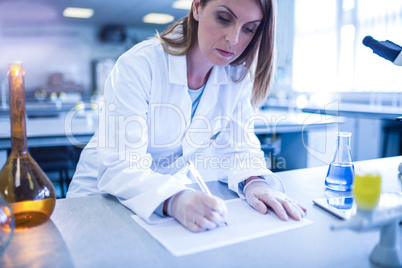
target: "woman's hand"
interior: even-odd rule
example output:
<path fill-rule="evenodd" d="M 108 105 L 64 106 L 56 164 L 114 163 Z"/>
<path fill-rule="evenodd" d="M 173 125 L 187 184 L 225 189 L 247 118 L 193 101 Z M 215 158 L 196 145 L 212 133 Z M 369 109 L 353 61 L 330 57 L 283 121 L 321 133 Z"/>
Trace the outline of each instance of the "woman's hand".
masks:
<path fill-rule="evenodd" d="M 247 201 L 250 205 L 260 213 L 265 214 L 268 212 L 268 208 L 271 208 L 277 214 L 279 218 L 283 220 L 287 220 L 289 215 L 292 219 L 296 220 L 300 220 L 305 214 L 306 210 L 304 207 L 288 197 L 287 195 L 279 191 L 270 188 L 268 184 L 264 181 L 258 177 L 252 177 L 246 180 L 246 184 L 244 188 L 244 193 Z"/>
<path fill-rule="evenodd" d="M 170 201 L 169 199 L 170 204 L 167 209 L 167 214 L 173 217 L 190 230 L 194 232 L 198 232 L 213 229 L 225 223 L 227 219 L 227 209 L 223 200 L 216 197 L 211 197 L 201 192 L 195 191 L 183 191 L 173 196 Z"/>

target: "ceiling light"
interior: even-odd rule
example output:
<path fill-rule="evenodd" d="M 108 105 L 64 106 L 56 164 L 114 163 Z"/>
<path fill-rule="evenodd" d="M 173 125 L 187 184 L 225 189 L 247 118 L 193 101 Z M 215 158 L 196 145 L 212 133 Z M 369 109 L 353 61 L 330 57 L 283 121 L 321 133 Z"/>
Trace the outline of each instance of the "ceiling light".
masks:
<path fill-rule="evenodd" d="M 94 12 L 94 10 L 92 9 L 83 8 L 67 7 L 63 12 L 63 16 L 67 17 L 80 18 L 89 18 L 93 16 Z"/>
<path fill-rule="evenodd" d="M 143 17 L 143 22 L 147 23 L 162 24 L 166 24 L 173 21 L 174 19 L 174 17 L 168 14 L 156 13 L 149 13 Z"/>
<path fill-rule="evenodd" d="M 194 1 L 190 0 L 177 0 L 179 1 L 175 1 L 172 5 L 173 8 L 180 9 L 190 10 L 191 8 L 192 2 Z"/>

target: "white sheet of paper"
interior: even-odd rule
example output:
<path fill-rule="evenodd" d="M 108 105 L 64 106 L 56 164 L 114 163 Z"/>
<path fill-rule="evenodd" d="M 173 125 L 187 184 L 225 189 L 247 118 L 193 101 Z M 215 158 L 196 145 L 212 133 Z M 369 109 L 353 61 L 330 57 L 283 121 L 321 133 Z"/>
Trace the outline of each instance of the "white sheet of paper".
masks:
<path fill-rule="evenodd" d="M 291 219 L 284 221 L 280 220 L 273 212 L 263 215 L 251 208 L 245 200 L 239 199 L 233 199 L 224 202 L 227 204 L 229 220 L 227 226 L 220 227 L 206 232 L 194 233 L 188 230 L 175 220 L 168 221 L 158 224 L 150 225 L 137 216 L 132 214 L 132 218 L 149 233 L 170 252 L 175 256 L 182 256 L 237 243 L 248 240 L 312 224 L 313 222 L 305 218 L 299 221 L 295 221 Z"/>

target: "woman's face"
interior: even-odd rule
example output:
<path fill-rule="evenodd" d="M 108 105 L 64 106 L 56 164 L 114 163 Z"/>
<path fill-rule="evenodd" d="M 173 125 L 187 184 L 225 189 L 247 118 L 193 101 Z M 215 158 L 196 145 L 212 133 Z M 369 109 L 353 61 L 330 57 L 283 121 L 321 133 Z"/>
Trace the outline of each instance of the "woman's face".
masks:
<path fill-rule="evenodd" d="M 225 66 L 232 62 L 240 56 L 252 39 L 259 25 L 263 18 L 263 15 L 257 0 L 211 0 L 204 7 L 200 7 L 199 0 L 195 0 L 193 8 L 194 19 L 199 22 L 198 31 L 198 43 L 201 53 L 212 65 Z"/>

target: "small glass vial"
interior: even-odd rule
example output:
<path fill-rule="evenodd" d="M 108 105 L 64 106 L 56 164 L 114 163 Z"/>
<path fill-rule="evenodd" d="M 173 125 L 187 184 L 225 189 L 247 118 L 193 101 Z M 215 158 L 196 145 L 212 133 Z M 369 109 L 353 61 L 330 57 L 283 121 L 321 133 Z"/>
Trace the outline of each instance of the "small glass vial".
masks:
<path fill-rule="evenodd" d="M 354 177 L 354 166 L 352 162 L 350 142 L 351 136 L 351 132 L 338 132 L 337 134 L 334 155 L 331 162 L 329 166 L 328 172 L 325 180 L 325 184 L 328 189 L 335 191 L 351 191 L 351 187 L 353 183 Z"/>

